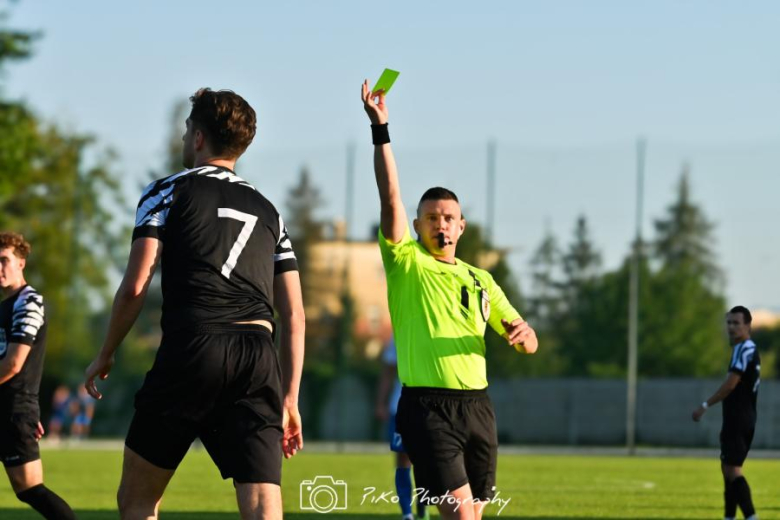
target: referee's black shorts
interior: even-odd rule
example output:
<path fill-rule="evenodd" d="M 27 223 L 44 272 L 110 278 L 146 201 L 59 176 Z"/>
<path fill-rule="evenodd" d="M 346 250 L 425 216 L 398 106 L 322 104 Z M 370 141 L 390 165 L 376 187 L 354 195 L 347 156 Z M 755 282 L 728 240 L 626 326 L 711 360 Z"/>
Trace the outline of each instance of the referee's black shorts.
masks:
<path fill-rule="evenodd" d="M 755 430 L 754 426 L 750 427 L 738 427 L 725 424 L 720 433 L 721 461 L 727 465 L 741 467 L 746 459 L 751 446 Z"/>
<path fill-rule="evenodd" d="M 489 500 L 494 497 L 498 445 L 494 412 L 486 390 L 455 390 L 435 388 L 404 387 L 398 407 L 396 428 L 413 465 L 416 487 L 427 491 L 429 497 L 441 496 L 469 483 L 473 498 L 480 500 Z"/>
<path fill-rule="evenodd" d="M 126 439 L 127 447 L 154 465 L 167 469 L 176 469 L 195 438 L 199 438 L 219 469 L 223 478 L 231 478 L 240 483 L 281 483 L 282 399 L 281 370 L 271 334 L 266 328 L 258 325 L 202 326 L 195 332 L 164 336 L 155 361 L 135 399 L 136 411 Z"/>

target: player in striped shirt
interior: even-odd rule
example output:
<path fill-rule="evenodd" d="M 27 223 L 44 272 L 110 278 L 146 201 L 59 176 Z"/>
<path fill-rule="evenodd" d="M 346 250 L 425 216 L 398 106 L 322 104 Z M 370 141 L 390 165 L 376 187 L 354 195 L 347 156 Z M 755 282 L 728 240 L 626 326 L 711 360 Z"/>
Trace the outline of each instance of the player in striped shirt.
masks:
<path fill-rule="evenodd" d="M 40 421 L 39 392 L 43 368 L 47 324 L 43 299 L 37 291 L 26 283 L 23 271 L 31 248 L 21 235 L 7 232 L 0 234 L 0 288 L 3 298 L 0 304 L 0 422 L 0 455 L 13 489 L 20 501 L 27 503 L 47 519 L 76 519 L 74 513 L 64 500 L 46 487 L 43 482 L 43 472 L 38 443 L 43 431 Z"/>
<path fill-rule="evenodd" d="M 282 513 L 280 485 L 282 456 L 292 457 L 303 445 L 298 396 L 303 359 L 304 321 L 297 262 L 283 221 L 273 205 L 253 186 L 234 172 L 236 162 L 255 137 L 256 113 L 245 100 L 233 92 L 201 89 L 191 97 L 192 107 L 183 138 L 183 162 L 185 170 L 149 184 L 138 204 L 128 267 L 114 301 L 108 332 L 100 353 L 86 371 L 86 387 L 93 397 L 101 398 L 94 381 L 109 376 L 115 352 L 137 317 L 156 266 L 161 260 L 163 303 L 161 325 L 164 335 L 154 363 L 135 399 L 135 413 L 126 440 L 123 471 L 118 496 L 120 514 L 123 519 L 156 518 L 163 492 L 193 441 L 199 437 L 224 478 L 233 480 L 242 518 L 281 519 Z M 272 335 L 279 325 L 282 357 L 278 358 Z"/>
<path fill-rule="evenodd" d="M 757 415 L 757 396 L 760 379 L 760 357 L 756 344 L 749 338 L 752 319 L 750 311 L 742 306 L 735 306 L 726 315 L 726 325 L 732 352 L 726 380 L 716 392 L 693 412 L 693 420 L 698 422 L 709 407 L 721 402 L 723 403 L 723 416 L 720 436 L 721 452 L 721 467 L 724 480 L 725 520 L 734 520 L 738 505 L 747 520 L 757 520 L 749 486 L 742 472 L 742 467 L 750 449 L 754 434 Z"/>

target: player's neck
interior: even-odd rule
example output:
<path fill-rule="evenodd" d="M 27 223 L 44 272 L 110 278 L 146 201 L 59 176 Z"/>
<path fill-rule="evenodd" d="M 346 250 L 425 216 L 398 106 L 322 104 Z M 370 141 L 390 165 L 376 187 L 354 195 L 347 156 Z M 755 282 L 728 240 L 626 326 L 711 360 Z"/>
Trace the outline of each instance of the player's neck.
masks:
<path fill-rule="evenodd" d="M 195 167 L 199 167 L 208 165 L 220 167 L 225 168 L 231 171 L 235 171 L 235 166 L 236 160 L 231 160 L 219 158 L 211 158 L 207 157 L 197 161 L 196 160 Z"/>
<path fill-rule="evenodd" d="M 4 300 L 12 296 L 27 284 L 25 280 L 22 276 L 16 282 L 11 285 L 2 288 L 2 296 Z"/>
<path fill-rule="evenodd" d="M 731 346 L 734 347 L 750 339 L 750 335 L 738 338 L 734 338 L 733 342 L 732 342 Z"/>

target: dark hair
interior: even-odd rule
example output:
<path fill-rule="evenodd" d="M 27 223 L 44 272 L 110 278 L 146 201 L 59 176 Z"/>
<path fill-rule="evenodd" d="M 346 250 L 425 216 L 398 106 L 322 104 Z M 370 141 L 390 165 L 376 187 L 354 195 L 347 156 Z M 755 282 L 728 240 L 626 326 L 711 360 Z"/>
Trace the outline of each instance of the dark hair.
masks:
<path fill-rule="evenodd" d="M 734 306 L 729 312 L 729 314 L 742 314 L 744 323 L 751 324 L 752 320 L 752 316 L 750 312 L 746 307 L 742 306 Z"/>
<path fill-rule="evenodd" d="M 0 249 L 13 248 L 14 255 L 25 260 L 31 251 L 31 245 L 24 239 L 23 235 L 12 232 L 2 232 L 0 235 Z"/>
<path fill-rule="evenodd" d="M 441 187 L 434 187 L 428 189 L 422 196 L 418 204 L 418 206 L 427 200 L 453 200 L 459 203 L 458 198 L 454 192 L 445 188 Z"/>
<path fill-rule="evenodd" d="M 204 133 L 212 153 L 228 158 L 238 158 L 252 142 L 256 131 L 256 114 L 250 105 L 240 96 L 229 90 L 212 91 L 208 88 L 202 88 L 190 97 L 192 108 L 189 118 L 194 125 Z"/>

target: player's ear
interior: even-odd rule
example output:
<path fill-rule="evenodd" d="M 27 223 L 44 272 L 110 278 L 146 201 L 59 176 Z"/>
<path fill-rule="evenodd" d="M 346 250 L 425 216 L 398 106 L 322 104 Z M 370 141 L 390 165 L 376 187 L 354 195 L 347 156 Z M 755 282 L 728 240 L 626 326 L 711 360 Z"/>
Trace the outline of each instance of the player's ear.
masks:
<path fill-rule="evenodd" d="M 194 140 L 195 150 L 200 150 L 204 148 L 206 144 L 205 135 L 201 130 L 195 128 Z"/>
<path fill-rule="evenodd" d="M 459 224 L 459 238 L 463 234 L 466 228 L 466 220 L 462 218 Z"/>
<path fill-rule="evenodd" d="M 419 222 L 417 218 L 416 217 L 413 221 L 413 228 L 416 234 L 419 235 L 420 235 L 419 228 L 418 230 L 419 224 Z"/>

